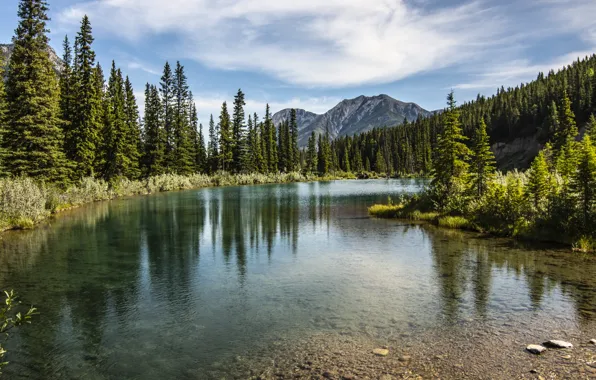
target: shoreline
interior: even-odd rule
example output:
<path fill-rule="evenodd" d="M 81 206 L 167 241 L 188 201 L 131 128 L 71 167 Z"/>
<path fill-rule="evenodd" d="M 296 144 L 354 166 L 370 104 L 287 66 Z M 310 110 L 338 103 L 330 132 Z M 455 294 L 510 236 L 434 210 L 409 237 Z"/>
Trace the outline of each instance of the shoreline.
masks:
<path fill-rule="evenodd" d="M 37 206 L 35 210 L 24 210 L 17 205 L 5 204 L 1 203 L 7 198 L 15 197 L 16 194 L 0 197 L 0 235 L 11 231 L 28 230 L 34 229 L 40 224 L 65 212 L 84 207 L 91 204 L 122 199 L 139 196 L 149 196 L 163 193 L 221 187 L 247 186 L 344 180 L 358 180 L 353 173 L 345 173 L 323 176 L 305 175 L 297 172 L 268 174 L 231 174 L 223 172 L 215 175 L 198 175 L 184 176 L 167 174 L 142 180 L 132 181 L 125 179 L 113 184 L 109 184 L 102 180 L 91 178 L 84 178 L 80 184 L 70 187 L 63 191 L 59 191 L 55 188 L 26 178 L 22 179 L 8 179 L 0 180 L 0 196 L 4 187 L 16 184 L 12 192 L 18 194 L 23 198 L 30 196 L 42 197 L 36 206 L 32 206 L 30 200 L 24 199 L 17 199 L 14 203 L 21 201 L 29 203 L 30 208 Z M 2 209 L 12 208 L 15 215 L 9 216 L 2 220 Z M 30 194 L 32 188 L 36 194 Z"/>
<path fill-rule="evenodd" d="M 368 208 L 368 212 L 369 216 L 381 219 L 389 219 L 419 222 L 429 224 L 441 228 L 480 233 L 492 238 L 505 238 L 523 242 L 534 243 L 550 244 L 559 246 L 574 252 L 589 254 L 596 252 L 593 250 L 588 250 L 575 247 L 573 243 L 566 241 L 549 239 L 545 239 L 540 236 L 523 235 L 511 236 L 512 235 L 499 234 L 484 230 L 474 224 L 464 217 L 460 216 L 455 216 L 443 215 L 437 212 L 422 212 L 419 210 L 408 210 L 404 205 L 398 204 L 399 205 L 374 204 Z"/>

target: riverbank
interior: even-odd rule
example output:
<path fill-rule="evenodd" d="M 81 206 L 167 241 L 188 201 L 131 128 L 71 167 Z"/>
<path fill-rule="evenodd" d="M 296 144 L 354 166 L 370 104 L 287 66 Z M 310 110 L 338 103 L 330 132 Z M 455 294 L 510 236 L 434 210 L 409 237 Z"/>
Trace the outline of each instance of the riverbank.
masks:
<path fill-rule="evenodd" d="M 553 326 L 529 329 L 525 325 L 514 328 L 490 326 L 481 321 L 465 321 L 459 326 L 446 331 L 429 331 L 412 334 L 404 333 L 398 338 L 385 339 L 373 338 L 361 334 L 343 335 L 332 333 L 319 333 L 297 341 L 280 342 L 258 354 L 239 357 L 230 366 L 238 379 L 242 378 L 255 380 L 294 379 L 380 379 L 384 380 L 407 379 L 551 379 L 558 378 L 591 379 L 596 377 L 596 345 L 590 342 L 590 334 L 555 330 Z M 548 340 L 555 336 L 573 343 L 572 349 L 549 349 L 539 356 L 526 351 L 527 344 Z M 208 374 L 208 378 L 220 378 L 231 373 L 214 370 Z"/>
<path fill-rule="evenodd" d="M 297 172 L 268 174 L 231 174 L 223 172 L 211 176 L 200 174 L 185 176 L 173 174 L 167 174 L 134 181 L 123 178 L 110 183 L 103 180 L 89 177 L 82 179 L 78 184 L 71 186 L 64 190 L 50 184 L 41 183 L 29 178 L 0 179 L 0 232 L 9 230 L 22 229 L 30 229 L 44 220 L 65 210 L 79 207 L 93 202 L 106 201 L 129 196 L 146 195 L 164 192 L 214 187 L 303 182 L 345 179 L 356 179 L 352 173 L 338 173 L 324 176 L 306 175 Z"/>

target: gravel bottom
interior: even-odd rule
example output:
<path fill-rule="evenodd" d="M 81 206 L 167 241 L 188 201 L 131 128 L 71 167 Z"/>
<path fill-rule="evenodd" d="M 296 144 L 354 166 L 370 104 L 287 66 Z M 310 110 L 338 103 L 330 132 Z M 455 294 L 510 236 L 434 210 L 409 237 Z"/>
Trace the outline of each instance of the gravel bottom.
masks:
<path fill-rule="evenodd" d="M 559 337 L 573 343 L 573 349 L 549 349 L 541 355 L 535 355 L 524 350 L 529 343 L 543 343 L 538 337 L 546 334 L 538 332 L 511 333 L 490 329 L 481 330 L 470 328 L 447 332 L 424 332 L 419 334 L 405 335 L 401 338 L 385 342 L 365 336 L 343 335 L 336 333 L 319 333 L 297 341 L 285 342 L 279 341 L 265 351 L 251 353 L 226 366 L 226 373 L 216 371 L 209 373 L 209 377 L 221 379 L 345 379 L 379 379 L 383 380 L 402 379 L 596 379 L 596 346 L 589 341 L 596 335 L 596 331 L 572 334 L 556 332 Z M 388 349 L 387 356 L 379 355 L 383 350 L 373 353 L 374 349 Z"/>

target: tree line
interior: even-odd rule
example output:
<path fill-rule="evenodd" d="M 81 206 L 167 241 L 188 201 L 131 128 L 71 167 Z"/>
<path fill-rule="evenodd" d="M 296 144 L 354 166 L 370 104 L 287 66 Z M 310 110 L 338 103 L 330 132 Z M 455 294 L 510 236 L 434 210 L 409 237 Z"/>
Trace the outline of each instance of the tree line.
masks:
<path fill-rule="evenodd" d="M 8 63 L 6 87 L 0 80 L 0 175 L 23 175 L 50 182 L 66 184 L 88 176 L 111 180 L 123 177 L 135 179 L 168 173 L 182 174 L 226 172 L 239 173 L 255 172 L 266 173 L 298 171 L 302 168 L 295 109 L 291 113 L 291 119 L 274 126 L 268 104 L 262 121 L 256 113 L 246 119 L 244 94 L 240 89 L 235 96 L 231 115 L 224 101 L 217 123 L 211 114 L 207 144 L 183 65 L 177 62 L 174 68 L 166 61 L 159 85 L 147 84 L 145 88 L 145 111 L 141 119 L 130 79 L 112 62 L 106 83 L 102 66 L 97 62 L 93 46 L 94 39 L 89 18 L 85 14 L 73 43 L 66 36 L 63 42 L 62 68 L 57 76 L 48 55 L 47 1 L 20 0 L 18 12 L 19 22 L 13 38 L 14 50 Z"/>
<path fill-rule="evenodd" d="M 560 133 L 567 127 L 560 125 L 561 115 L 568 107 L 573 114 L 575 125 L 582 127 L 587 127 L 589 120 L 596 112 L 596 54 L 578 60 L 556 72 L 552 70 L 546 74 L 539 73 L 535 81 L 506 89 L 501 87 L 494 96 L 486 97 L 480 95 L 473 101 L 467 102 L 458 107 L 458 115 L 463 134 L 469 139 L 473 138 L 481 121 L 486 124 L 490 144 L 510 142 L 517 138 L 534 138 L 541 147 L 550 140 L 556 149 L 564 143 L 567 132 Z M 406 175 L 411 174 L 430 175 L 438 134 L 443 130 L 449 116 L 444 112 L 438 112 L 431 116 L 410 121 L 405 120 L 402 125 L 390 128 L 378 128 L 358 135 L 340 138 L 333 141 L 332 148 L 334 159 L 337 164 L 337 170 L 374 171 L 391 175 Z M 518 169 L 525 169 L 529 163 L 521 162 L 516 164 Z M 564 103 L 562 96 L 566 92 L 569 105 Z M 501 169 L 514 169 L 502 163 Z"/>

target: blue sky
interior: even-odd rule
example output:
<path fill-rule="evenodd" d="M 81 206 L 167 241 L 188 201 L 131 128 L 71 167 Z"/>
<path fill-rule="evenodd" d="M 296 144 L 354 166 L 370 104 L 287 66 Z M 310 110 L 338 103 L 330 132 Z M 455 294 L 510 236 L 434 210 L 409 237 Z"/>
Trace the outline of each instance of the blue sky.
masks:
<path fill-rule="evenodd" d="M 345 98 L 384 93 L 401 100 L 415 102 L 429 110 L 443 108 L 446 93 L 453 88 L 459 101 L 471 100 L 479 93 L 491 95 L 501 86 L 511 86 L 534 79 L 538 72 L 559 68 L 582 56 L 596 52 L 596 0 L 486 0 L 482 1 L 396 0 L 203 0 L 49 0 L 50 14 L 51 44 L 61 56 L 61 41 L 66 33 L 73 39 L 84 13 L 90 17 L 95 39 L 94 48 L 101 64 L 107 69 L 113 59 L 131 79 L 141 102 L 145 82 L 158 83 L 164 62 L 180 60 L 186 69 L 202 123 L 207 122 L 210 113 L 217 114 L 222 101 L 231 100 L 239 87 L 247 95 L 247 111 L 263 114 L 265 103 L 270 103 L 273 112 L 289 106 L 322 113 Z M 1 0 L 0 5 L 0 42 L 9 42 L 16 25 L 17 0 Z"/>

